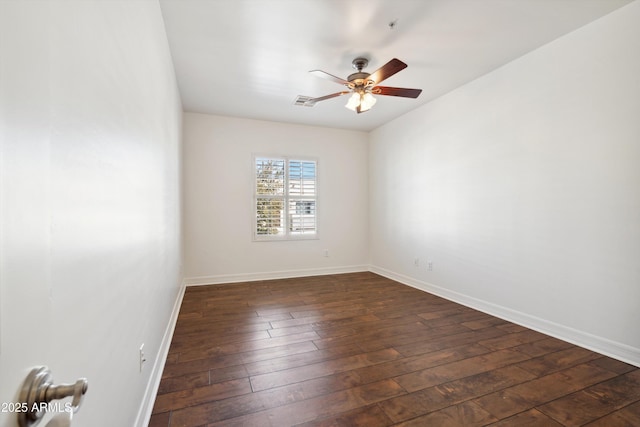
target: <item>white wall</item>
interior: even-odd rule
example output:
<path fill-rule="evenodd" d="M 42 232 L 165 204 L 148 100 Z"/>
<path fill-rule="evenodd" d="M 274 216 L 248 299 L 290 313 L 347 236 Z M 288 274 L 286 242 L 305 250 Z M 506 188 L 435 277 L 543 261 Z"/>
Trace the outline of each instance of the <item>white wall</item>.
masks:
<path fill-rule="evenodd" d="M 368 214 L 367 133 L 199 114 L 185 113 L 184 118 L 184 173 L 185 275 L 187 283 L 211 283 L 349 271 L 366 269 L 368 264 Z M 318 158 L 318 202 L 319 240 L 256 242 L 252 240 L 253 221 L 252 208 L 252 153 L 297 156 L 310 156 Z M 324 248 L 329 250 L 329 258 L 323 256 Z"/>
<path fill-rule="evenodd" d="M 640 189 L 640 2 L 634 2 L 378 129 L 371 133 L 370 165 L 370 231 L 372 269 L 398 279 L 640 365 Z M 433 261 L 433 271 L 426 270 L 427 261 Z M 414 267 L 414 257 L 420 258 L 420 267 Z"/>
<path fill-rule="evenodd" d="M 0 402 L 14 402 L 20 385 L 32 366 L 49 365 L 55 382 L 72 382 L 85 375 L 90 386 L 83 405 L 75 418 L 74 426 L 133 426 L 180 287 L 180 161 L 181 107 L 159 5 L 152 1 L 77 1 L 0 1 L 0 99 L 1 175 Z M 148 361 L 143 373 L 138 372 L 138 346 L 144 342 Z M 0 426 L 15 426 L 15 414 L 0 413 Z"/>

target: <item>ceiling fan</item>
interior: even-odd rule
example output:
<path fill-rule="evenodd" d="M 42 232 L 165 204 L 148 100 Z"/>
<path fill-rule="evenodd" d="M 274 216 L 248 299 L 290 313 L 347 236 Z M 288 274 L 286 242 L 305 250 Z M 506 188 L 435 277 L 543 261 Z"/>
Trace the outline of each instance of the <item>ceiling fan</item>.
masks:
<path fill-rule="evenodd" d="M 409 98 L 417 98 L 423 90 L 419 89 L 414 89 L 383 86 L 378 86 L 382 81 L 392 76 L 407 67 L 407 64 L 395 58 L 390 61 L 374 72 L 370 74 L 362 71 L 368 64 L 368 59 L 359 57 L 352 61 L 353 68 L 358 71 L 348 76 L 346 80 L 320 70 L 312 70 L 311 73 L 319 77 L 324 78 L 345 86 L 350 90 L 347 90 L 315 98 L 299 96 L 295 104 L 313 107 L 317 102 L 349 94 L 352 94 L 348 102 L 345 107 L 357 112 L 358 114 L 369 110 L 376 103 L 376 99 L 372 95 L 380 95 L 404 97 Z"/>

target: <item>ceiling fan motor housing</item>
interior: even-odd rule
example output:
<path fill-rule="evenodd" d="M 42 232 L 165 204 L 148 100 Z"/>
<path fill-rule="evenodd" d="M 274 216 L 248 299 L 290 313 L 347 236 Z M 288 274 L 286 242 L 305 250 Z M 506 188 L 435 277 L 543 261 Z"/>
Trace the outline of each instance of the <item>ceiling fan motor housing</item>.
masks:
<path fill-rule="evenodd" d="M 358 72 L 352 74 L 348 76 L 347 80 L 352 83 L 357 83 L 357 80 L 363 80 L 362 84 L 363 83 L 367 80 L 370 75 L 369 73 L 362 72 Z"/>

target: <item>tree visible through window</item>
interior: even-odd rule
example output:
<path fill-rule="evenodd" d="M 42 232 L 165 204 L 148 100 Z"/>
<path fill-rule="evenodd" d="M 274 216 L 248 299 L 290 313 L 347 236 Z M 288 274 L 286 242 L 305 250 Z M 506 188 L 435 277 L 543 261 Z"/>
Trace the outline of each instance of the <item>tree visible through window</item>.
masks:
<path fill-rule="evenodd" d="M 285 158 L 255 157 L 255 184 L 254 201 L 256 218 L 254 235 L 257 240 L 271 240 L 291 238 L 315 238 L 317 231 L 317 214 L 316 210 L 317 194 L 317 162 L 313 160 L 301 160 Z"/>

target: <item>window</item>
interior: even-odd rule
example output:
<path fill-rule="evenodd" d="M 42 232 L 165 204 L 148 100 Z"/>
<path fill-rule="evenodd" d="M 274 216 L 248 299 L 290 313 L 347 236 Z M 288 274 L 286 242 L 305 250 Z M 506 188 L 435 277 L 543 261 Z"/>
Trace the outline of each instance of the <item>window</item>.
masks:
<path fill-rule="evenodd" d="M 258 240 L 308 239 L 317 237 L 317 162 L 313 160 L 308 160 L 278 157 L 256 157 L 254 159 L 254 201 L 255 213 L 254 238 Z"/>

